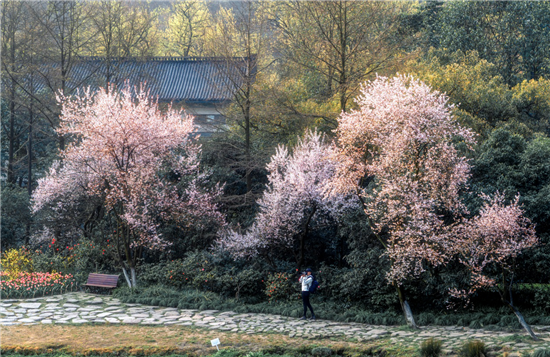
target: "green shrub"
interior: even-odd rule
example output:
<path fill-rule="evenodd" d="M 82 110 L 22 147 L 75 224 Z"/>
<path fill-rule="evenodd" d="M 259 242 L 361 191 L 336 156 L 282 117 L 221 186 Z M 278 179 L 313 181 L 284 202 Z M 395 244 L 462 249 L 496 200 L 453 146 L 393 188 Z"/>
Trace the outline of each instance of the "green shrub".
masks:
<path fill-rule="evenodd" d="M 82 284 L 86 282 L 89 273 L 119 273 L 119 271 L 113 270 L 112 263 L 112 254 L 115 248 L 107 241 L 105 245 L 81 237 L 78 244 L 70 245 L 62 244 L 53 237 L 48 243 L 43 245 L 40 250 L 33 252 L 33 260 L 35 271 L 48 272 L 52 273 L 56 272 L 64 274 L 72 274 L 78 283 Z"/>
<path fill-rule="evenodd" d="M 291 299 L 293 293 L 296 289 L 297 284 L 292 284 L 292 275 L 287 273 L 281 272 L 276 273 L 269 273 L 265 281 L 265 290 L 264 292 L 270 302 L 277 301 L 286 301 Z"/>
<path fill-rule="evenodd" d="M 218 256 L 204 252 L 191 252 L 183 259 L 178 259 L 151 264 L 143 264 L 139 270 L 139 279 L 145 286 L 160 284 L 180 289 L 189 288 L 219 293 L 225 296 L 248 300 L 257 300 L 263 296 L 262 292 L 264 288 L 264 276 L 260 270 L 235 265 L 235 262 L 224 256 Z"/>
<path fill-rule="evenodd" d="M 435 316 L 431 313 L 427 312 L 429 313 L 423 313 L 419 314 L 417 321 L 419 325 L 425 326 L 431 324 L 433 324 L 435 321 Z"/>
<path fill-rule="evenodd" d="M 517 329 L 521 328 L 521 325 L 515 315 L 504 315 L 506 316 L 502 316 L 498 325 L 504 327 L 508 327 L 512 328 Z"/>
<path fill-rule="evenodd" d="M 498 314 L 492 313 L 487 313 L 482 317 L 481 322 L 484 326 L 490 325 L 494 325 L 499 323 L 500 321 L 500 317 Z"/>
<path fill-rule="evenodd" d="M 211 356 L 213 357 L 239 357 L 239 352 L 233 350 L 227 349 L 223 349 L 216 352 L 216 353 Z"/>
<path fill-rule="evenodd" d="M 538 284 L 538 288 L 536 290 L 534 294 L 534 298 L 531 302 L 534 308 L 541 308 L 548 312 L 550 312 L 550 301 L 547 296 L 550 296 L 550 284 Z"/>
<path fill-rule="evenodd" d="M 469 327 L 473 329 L 479 329 L 483 327 L 482 323 L 478 320 L 474 320 L 470 322 Z"/>
<path fill-rule="evenodd" d="M 550 357 L 550 349 L 538 349 L 534 351 L 531 357 Z"/>
<path fill-rule="evenodd" d="M 420 349 L 420 353 L 421 357 L 439 357 L 442 351 L 442 341 L 433 338 L 429 338 L 421 343 Z"/>
<path fill-rule="evenodd" d="M 548 312 L 550 312 L 550 302 L 547 298 L 550 294 L 550 284 L 518 284 L 514 290 L 514 300 L 523 305 Z"/>
<path fill-rule="evenodd" d="M 459 353 L 459 357 L 487 357 L 487 351 L 485 345 L 482 341 L 475 340 L 473 341 L 469 341 L 465 343 Z"/>
<path fill-rule="evenodd" d="M 2 239 L 2 249 L 17 248 L 24 244 L 28 226 L 32 221 L 32 216 L 26 187 L 22 188 L 17 185 L 6 183 L 5 180 L 1 180 L 0 209 L 1 213 L 0 218 L 1 223 L 0 231 L 0 235 Z M 2 119 L 4 119 L 4 113 L 2 113 Z"/>
<path fill-rule="evenodd" d="M 316 347 L 318 348 L 314 348 L 310 351 L 313 356 L 320 357 L 328 356 L 332 355 L 332 351 L 330 348 L 324 347 Z"/>

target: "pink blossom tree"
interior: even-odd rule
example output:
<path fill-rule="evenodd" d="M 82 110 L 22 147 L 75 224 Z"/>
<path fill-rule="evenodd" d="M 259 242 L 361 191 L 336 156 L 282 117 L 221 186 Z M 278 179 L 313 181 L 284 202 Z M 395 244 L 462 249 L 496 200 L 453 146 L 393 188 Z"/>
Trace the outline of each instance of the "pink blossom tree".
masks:
<path fill-rule="evenodd" d="M 460 140 L 468 146 L 474 143 L 474 134 L 469 130 L 460 126 L 452 116 L 447 96 L 432 90 L 429 86 L 408 76 L 401 75 L 393 78 L 379 77 L 364 85 L 356 102 L 359 108 L 339 116 L 337 130 L 338 150 L 335 155 L 335 162 L 339 163 L 335 180 L 327 187 L 330 194 L 342 194 L 355 193 L 361 202 L 370 228 L 383 247 L 390 263 L 387 279 L 396 288 L 404 315 L 410 326 L 416 327 L 410 307 L 401 287 L 407 280 L 419 277 L 425 270 L 426 264 L 435 267 L 445 264 L 452 255 L 449 246 L 452 242 L 452 222 L 467 212 L 458 195 L 466 186 L 470 174 L 467 159 L 461 156 L 453 144 L 453 140 Z"/>
<path fill-rule="evenodd" d="M 513 269 L 514 260 L 522 251 L 536 245 L 538 241 L 533 225 L 528 218 L 524 217 L 519 204 L 519 194 L 509 205 L 505 204 L 504 195 L 497 192 L 493 197 L 483 196 L 485 202 L 478 215 L 457 225 L 455 234 L 457 238 L 451 247 L 461 263 L 468 269 L 470 283 L 468 289 L 452 289 L 450 292 L 453 297 L 469 302 L 471 295 L 481 288 L 498 292 L 503 303 L 510 308 L 517 317 L 523 328 L 530 334 L 533 339 L 538 339 L 514 304 L 512 294 L 512 288 L 514 276 Z"/>
<path fill-rule="evenodd" d="M 161 112 L 156 101 L 152 100 L 142 88 L 134 92 L 129 89 L 118 91 L 113 85 L 93 93 L 89 89 L 81 96 L 71 97 L 59 96 L 58 100 L 62 105 L 59 133 L 73 140 L 60 154 L 60 161 L 53 164 L 48 173 L 38 181 L 38 186 L 33 195 L 33 209 L 35 213 L 47 207 L 54 212 L 67 212 L 76 209 L 79 201 L 93 199 L 100 202 L 108 216 L 117 223 L 111 237 L 128 285 L 134 288 L 137 284 L 135 270 L 137 261 L 143 249 L 160 250 L 170 245 L 158 232 L 161 222 L 170 221 L 182 226 L 201 224 L 206 217 L 224 226 L 224 218 L 217 208 L 215 200 L 221 188 L 210 190 L 200 189 L 207 176 L 199 170 L 200 146 L 192 139 L 193 117 L 169 107 L 165 112 Z"/>
<path fill-rule="evenodd" d="M 291 251 L 295 258 L 298 269 L 304 264 L 305 242 L 313 222 L 337 221 L 345 210 L 357 207 L 358 202 L 348 195 L 343 194 L 328 198 L 323 193 L 323 189 L 334 176 L 336 165 L 332 158 L 334 154 L 334 147 L 326 142 L 321 134 L 314 132 L 306 132 L 304 139 L 299 139 L 291 154 L 285 146 L 279 146 L 267 167 L 269 172 L 267 188 L 258 202 L 259 211 L 252 226 L 244 233 L 233 230 L 226 231 L 219 240 L 219 244 L 237 257 L 245 258 L 261 254 L 269 258 L 269 254 L 276 249 Z"/>

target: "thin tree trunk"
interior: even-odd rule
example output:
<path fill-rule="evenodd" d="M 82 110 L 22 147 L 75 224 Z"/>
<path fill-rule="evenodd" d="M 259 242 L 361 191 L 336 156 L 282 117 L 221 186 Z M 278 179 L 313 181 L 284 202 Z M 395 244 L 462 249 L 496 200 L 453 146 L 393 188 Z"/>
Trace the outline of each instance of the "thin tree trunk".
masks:
<path fill-rule="evenodd" d="M 501 301 L 511 309 L 518 319 L 519 322 L 522 326 L 529 334 L 534 340 L 538 340 L 538 338 L 527 323 L 522 315 L 519 311 L 514 305 L 513 295 L 512 292 L 512 288 L 514 281 L 514 275 L 512 271 L 509 284 L 506 278 L 505 272 L 503 269 L 502 274 L 502 290 L 499 289 L 497 290 L 501 299 Z M 508 299 L 506 299 L 506 294 L 508 295 Z"/>
<path fill-rule="evenodd" d="M 31 197 L 32 193 L 32 157 L 33 149 L 32 145 L 33 131 L 33 115 L 32 98 L 29 110 L 29 116 L 28 139 L 28 168 L 27 166 L 28 171 L 27 176 L 28 174 L 27 190 L 29 198 Z M 28 221 L 26 227 L 25 246 L 28 246 L 30 237 L 30 221 Z"/>
<path fill-rule="evenodd" d="M 12 79 L 12 85 L 10 97 L 10 111 L 9 134 L 9 140 L 8 159 L 7 178 L 7 182 L 11 183 L 15 183 L 15 176 L 13 171 L 14 153 L 15 129 L 15 98 L 14 91 L 15 85 Z"/>
<path fill-rule="evenodd" d="M 32 104 L 31 102 L 29 113 L 29 117 L 28 138 L 28 173 L 27 171 L 28 178 L 27 189 L 29 197 L 31 197 L 32 191 L 32 154 L 33 146 L 32 148 L 33 128 L 33 111 Z"/>
<path fill-rule="evenodd" d="M 341 73 L 340 74 L 340 110 L 345 113 L 347 101 L 346 98 L 347 76 L 346 77 L 347 69 L 346 67 L 347 63 L 346 61 L 347 57 L 347 10 L 345 7 L 342 15 L 342 3 L 340 3 L 340 24 L 339 28 L 340 44 L 341 48 L 340 49 Z"/>
<path fill-rule="evenodd" d="M 135 288 L 137 287 L 137 279 L 135 267 L 131 267 L 130 270 L 131 271 L 132 287 Z"/>
<path fill-rule="evenodd" d="M 506 301 L 507 304 L 515 314 L 519 321 L 522 326 L 529 334 L 533 340 L 539 340 L 539 339 L 532 330 L 525 320 L 523 316 L 516 307 L 511 304 L 507 302 Z"/>
<path fill-rule="evenodd" d="M 394 281 L 394 283 L 396 287 L 400 302 L 401 307 L 405 318 L 409 327 L 416 329 L 418 328 L 415 322 L 410 306 L 405 298 L 401 288 Z"/>
<path fill-rule="evenodd" d="M 301 268 L 304 264 L 305 256 L 305 240 L 309 232 L 309 226 L 310 222 L 316 211 L 316 206 L 314 205 L 304 224 L 301 235 L 300 236 L 299 259 L 297 263 L 298 263 L 298 268 L 299 272 Z"/>
<path fill-rule="evenodd" d="M 125 267 L 122 267 L 122 268 L 126 282 L 127 282 L 129 288 L 132 288 L 132 283 Z"/>
<path fill-rule="evenodd" d="M 251 190 L 251 174 L 250 145 L 250 109 L 251 103 L 250 99 L 251 91 L 251 61 L 250 53 L 247 62 L 246 77 L 247 85 L 245 97 L 244 114 L 245 118 L 245 132 L 246 168 L 246 187 L 247 185 L 246 193 L 248 194 Z"/>
<path fill-rule="evenodd" d="M 13 76 L 11 78 L 10 98 L 10 102 L 9 106 L 10 110 L 9 143 L 8 161 L 7 176 L 7 182 L 11 183 L 15 183 L 15 176 L 13 171 L 14 155 L 15 128 L 15 90 L 16 82 Z M 16 54 L 15 50 L 16 44 L 15 30 L 11 34 L 11 44 L 10 53 L 11 69 L 12 75 L 15 73 L 16 68 L 15 66 Z"/>
<path fill-rule="evenodd" d="M 512 292 L 513 278 L 513 274 L 510 282 L 508 285 L 503 272 L 502 276 L 503 280 L 503 290 L 498 290 L 499 296 L 500 294 L 501 301 L 511 309 L 518 319 L 519 322 L 526 331 L 531 336 L 533 340 L 538 340 L 538 337 L 534 333 L 529 325 L 528 325 L 523 316 L 519 311 L 514 305 Z M 504 296 L 508 292 L 509 300 Z"/>

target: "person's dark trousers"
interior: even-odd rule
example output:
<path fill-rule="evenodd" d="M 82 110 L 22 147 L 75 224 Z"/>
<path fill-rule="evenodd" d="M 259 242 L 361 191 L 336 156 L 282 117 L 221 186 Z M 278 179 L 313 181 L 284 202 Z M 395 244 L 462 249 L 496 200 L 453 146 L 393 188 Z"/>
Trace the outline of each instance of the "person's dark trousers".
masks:
<path fill-rule="evenodd" d="M 302 291 L 302 299 L 303 301 L 304 315 L 303 315 L 305 318 L 307 311 L 308 306 L 311 312 L 312 316 L 314 316 L 314 312 L 309 300 L 310 296 L 310 292 L 308 291 Z"/>

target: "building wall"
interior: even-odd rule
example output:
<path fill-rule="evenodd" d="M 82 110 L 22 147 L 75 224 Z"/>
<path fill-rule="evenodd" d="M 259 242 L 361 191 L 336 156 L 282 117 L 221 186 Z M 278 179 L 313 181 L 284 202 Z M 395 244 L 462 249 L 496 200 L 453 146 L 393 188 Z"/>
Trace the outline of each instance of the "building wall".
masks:
<path fill-rule="evenodd" d="M 182 107 L 188 113 L 195 116 L 195 125 L 197 129 L 197 134 L 199 134 L 203 137 L 208 137 L 217 132 L 224 131 L 227 127 L 225 117 L 221 113 L 221 108 L 219 106 L 206 104 L 183 104 Z"/>

